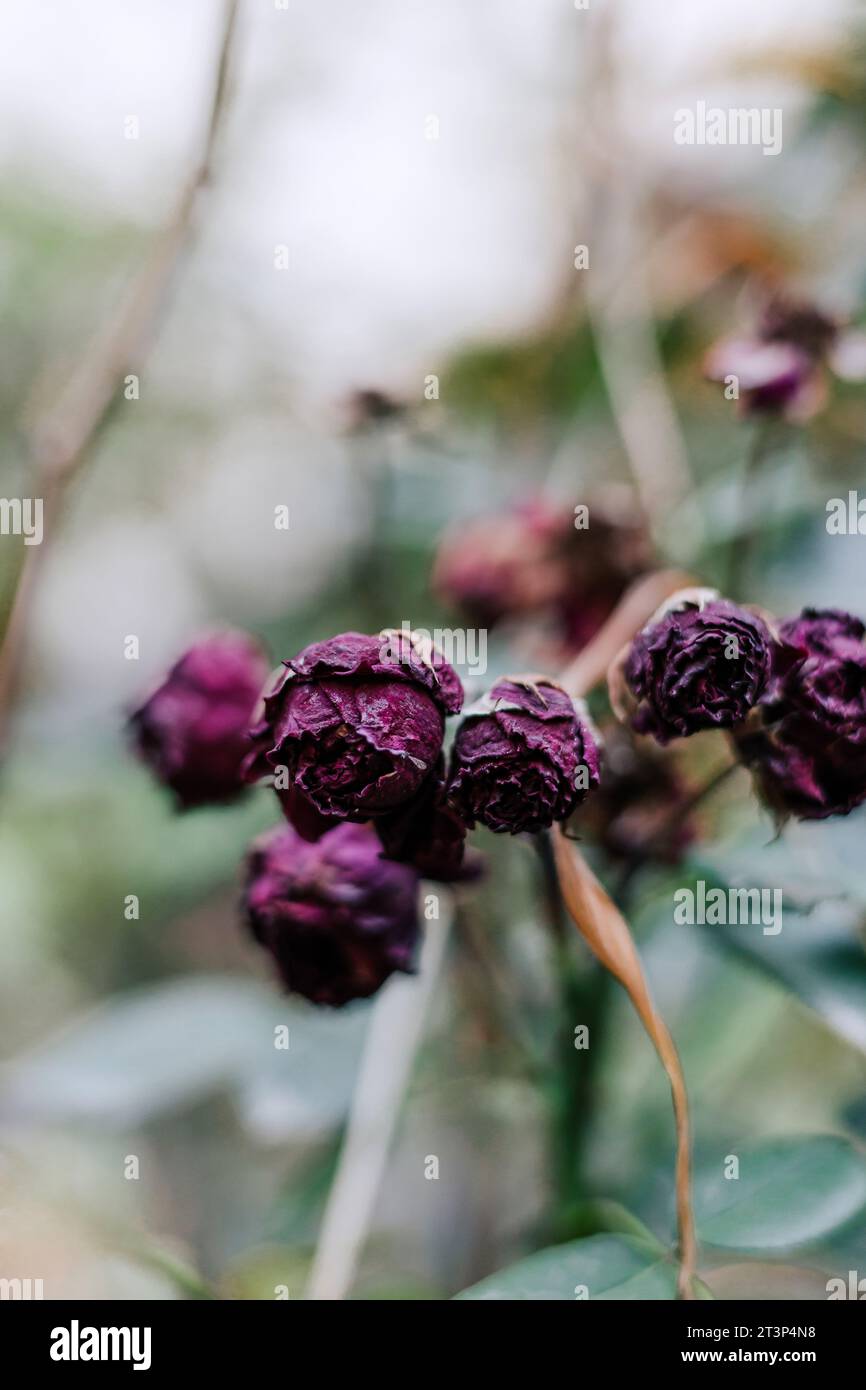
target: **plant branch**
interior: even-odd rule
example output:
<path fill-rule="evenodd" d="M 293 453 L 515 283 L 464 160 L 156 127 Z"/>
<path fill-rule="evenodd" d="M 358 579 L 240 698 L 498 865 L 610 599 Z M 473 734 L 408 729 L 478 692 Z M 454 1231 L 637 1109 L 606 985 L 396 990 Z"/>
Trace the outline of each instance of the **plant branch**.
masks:
<path fill-rule="evenodd" d="M 621 650 L 647 622 L 656 610 L 671 594 L 694 585 L 694 579 L 684 571 L 664 570 L 654 572 L 639 579 L 628 589 L 610 617 L 593 639 L 584 647 L 558 677 L 558 683 L 575 697 L 582 697 L 605 679 L 609 668 Z"/>
<path fill-rule="evenodd" d="M 216 148 L 224 120 L 239 0 L 227 0 L 202 153 L 180 194 L 173 216 L 158 238 L 117 309 L 85 350 L 80 365 L 53 404 L 26 430 L 35 494 L 43 499 L 43 544 L 24 548 L 0 645 L 0 750 L 4 749 L 17 695 L 33 603 L 48 541 L 55 536 L 61 506 L 67 490 L 83 465 L 106 422 L 126 376 L 142 364 L 191 228 L 199 195 L 211 179 Z"/>
<path fill-rule="evenodd" d="M 440 888 L 438 893 L 444 911 L 440 921 L 428 923 L 416 980 L 391 980 L 376 1001 L 364 1048 L 337 1170 L 330 1190 L 305 1298 L 312 1300 L 343 1300 L 348 1294 L 355 1276 L 383 1176 L 401 1104 L 423 1030 L 425 1016 L 442 967 L 453 918 L 453 899 Z"/>
<path fill-rule="evenodd" d="M 583 938 L 604 966 L 625 988 L 639 1017 L 657 1052 L 670 1081 L 677 1136 L 675 1180 L 680 1262 L 678 1288 L 682 1299 L 692 1299 L 697 1250 L 691 1194 L 690 1124 L 688 1100 L 682 1066 L 670 1033 L 653 1003 L 639 957 L 627 924 L 574 845 L 567 841 L 560 826 L 555 826 L 552 835 L 561 888 L 567 908 Z"/>
<path fill-rule="evenodd" d="M 669 1031 L 654 1006 L 639 957 L 626 920 L 591 871 L 577 848 L 568 841 L 562 826 L 557 824 L 550 832 L 562 899 L 580 934 L 605 968 L 623 985 L 666 1070 L 671 1086 L 677 1141 L 675 1181 L 680 1260 L 678 1288 L 682 1299 L 692 1299 L 697 1250 L 691 1195 L 690 1120 L 687 1091 L 681 1063 Z M 560 676 L 560 682 L 574 697 L 581 697 L 606 676 L 608 666 L 667 596 L 692 582 L 687 576 L 670 571 L 649 575 L 629 589 L 598 635 Z"/>

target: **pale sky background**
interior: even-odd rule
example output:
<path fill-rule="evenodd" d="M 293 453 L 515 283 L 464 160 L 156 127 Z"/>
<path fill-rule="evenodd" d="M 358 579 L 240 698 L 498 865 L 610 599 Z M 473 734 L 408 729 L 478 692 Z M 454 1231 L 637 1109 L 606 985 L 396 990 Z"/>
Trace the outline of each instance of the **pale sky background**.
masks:
<path fill-rule="evenodd" d="M 676 106 L 725 91 L 731 64 L 743 55 L 800 44 L 818 47 L 837 34 L 848 0 L 796 0 L 592 0 L 590 12 L 576 10 L 572 0 L 343 0 L 243 0 L 241 51 L 230 143 L 207 239 L 225 292 L 237 295 L 256 314 L 312 390 L 338 393 L 362 378 L 408 378 L 467 336 L 514 332 L 532 321 L 560 280 L 560 260 L 572 243 L 569 207 L 580 200 L 579 171 L 569 167 L 562 145 L 573 102 L 578 121 L 589 26 L 607 11 L 620 16 L 622 80 L 635 146 L 662 163 L 683 162 L 669 135 Z M 96 220 L 110 214 L 144 224 L 159 222 L 197 147 L 221 4 L 213 0 L 3 0 L 0 51 L 0 175 L 25 170 L 28 181 L 78 205 Z M 272 248 L 289 246 L 290 271 L 275 285 Z M 122 123 L 129 114 L 140 118 L 140 139 L 125 140 Z M 432 113 L 441 121 L 438 141 L 425 140 L 425 118 Z M 715 159 L 710 175 L 725 179 L 733 162 Z"/>

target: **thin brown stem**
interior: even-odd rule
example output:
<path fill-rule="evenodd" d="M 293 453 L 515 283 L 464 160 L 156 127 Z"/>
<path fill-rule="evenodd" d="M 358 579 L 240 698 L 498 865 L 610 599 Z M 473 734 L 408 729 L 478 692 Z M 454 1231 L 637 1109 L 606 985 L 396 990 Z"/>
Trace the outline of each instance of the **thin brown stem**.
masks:
<path fill-rule="evenodd" d="M 655 1007 L 628 924 L 559 824 L 551 833 L 560 890 L 566 907 L 582 937 L 605 968 L 623 985 L 659 1056 L 670 1082 L 677 1140 L 675 1184 L 680 1263 L 678 1286 L 681 1299 L 693 1299 L 693 1278 L 696 1270 L 697 1246 L 691 1196 L 691 1141 L 688 1097 L 681 1062 L 668 1029 Z M 610 664 L 667 597 L 694 582 L 678 572 L 662 572 L 647 576 L 629 590 L 595 639 L 559 677 L 559 681 L 575 698 L 584 696 L 605 677 Z"/>
<path fill-rule="evenodd" d="M 574 845 L 565 838 L 560 826 L 553 830 L 553 843 L 563 896 L 570 915 L 586 943 L 605 967 L 625 988 L 639 1017 L 659 1056 L 670 1082 L 677 1140 L 675 1183 L 680 1262 L 678 1286 L 681 1298 L 693 1298 L 692 1282 L 696 1266 L 697 1247 L 691 1197 L 691 1143 L 688 1099 L 682 1066 L 671 1036 L 652 1000 L 640 960 L 627 924 Z"/>
<path fill-rule="evenodd" d="M 559 675 L 558 683 L 575 697 L 582 697 L 604 680 L 611 665 L 622 649 L 646 623 L 661 604 L 675 592 L 694 585 L 694 579 L 685 572 L 674 570 L 656 571 L 637 580 L 627 591 L 610 617 L 597 634 Z"/>
<path fill-rule="evenodd" d="M 224 120 L 239 0 L 227 0 L 202 153 L 181 192 L 174 212 L 115 312 L 83 353 L 82 362 L 54 403 L 26 430 L 36 496 L 43 500 L 43 544 L 24 548 L 0 645 L 0 751 L 4 750 L 18 693 L 32 608 L 48 544 L 55 537 L 65 494 L 87 458 L 107 419 L 127 375 L 141 368 L 182 252 L 187 244 L 199 195 L 211 179 L 216 148 Z"/>

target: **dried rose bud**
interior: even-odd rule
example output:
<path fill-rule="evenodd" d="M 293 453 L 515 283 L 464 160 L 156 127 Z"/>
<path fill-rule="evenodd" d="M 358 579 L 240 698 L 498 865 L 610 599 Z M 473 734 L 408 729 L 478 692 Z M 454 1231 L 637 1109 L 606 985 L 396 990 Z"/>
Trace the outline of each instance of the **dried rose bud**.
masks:
<path fill-rule="evenodd" d="M 398 631 L 372 636 L 349 632 L 309 646 L 289 662 L 264 701 L 264 716 L 252 731 L 254 748 L 246 767 L 251 779 L 285 768 L 289 779 L 288 795 L 280 794 L 283 807 L 301 833 L 311 837 L 339 820 L 364 821 L 400 807 L 413 798 L 440 758 L 446 715 L 460 710 L 463 694 L 458 676 L 437 650 L 422 645 L 406 634 Z"/>
<path fill-rule="evenodd" d="M 555 510 L 536 498 L 510 509 L 453 526 L 441 539 L 433 567 L 432 586 L 438 596 L 470 619 L 488 628 L 507 616 L 535 611 L 560 601 L 567 580 L 562 550 L 574 517 Z"/>
<path fill-rule="evenodd" d="M 752 721 L 737 741 L 741 756 L 754 773 L 759 792 L 776 813 L 810 820 L 849 812 L 866 798 L 866 626 L 845 611 L 804 609 L 800 616 L 782 623 L 780 637 L 798 653 L 799 659 L 774 679 L 760 709 L 760 721 Z"/>
<path fill-rule="evenodd" d="M 568 550 L 568 569 L 567 586 L 557 608 L 566 646 L 572 651 L 578 651 L 592 639 L 609 617 L 627 589 L 637 578 L 651 569 L 654 562 L 653 546 L 639 502 L 627 489 L 612 485 L 591 497 L 587 505 L 586 529 L 576 529 L 573 524 Z"/>
<path fill-rule="evenodd" d="M 636 733 L 651 734 L 661 743 L 711 728 L 728 729 L 741 722 L 766 690 L 770 674 L 773 639 L 765 621 L 752 612 L 718 596 L 714 590 L 695 589 L 674 594 L 633 641 L 622 661 L 615 665 L 611 678 L 611 699 L 618 716 L 628 719 Z"/>
<path fill-rule="evenodd" d="M 347 402 L 348 425 L 350 429 L 360 430 L 370 426 L 374 426 L 397 418 L 403 414 L 405 407 L 400 401 L 375 388 L 363 388 L 352 393 Z"/>
<path fill-rule="evenodd" d="M 582 646 L 598 631 L 632 580 L 652 566 L 652 546 L 638 505 L 627 491 L 612 488 L 596 494 L 581 508 L 557 506 L 537 497 L 518 506 L 452 527 L 441 540 L 435 560 L 432 582 L 437 595 L 471 620 L 489 628 L 505 618 L 549 612 L 570 651 Z"/>
<path fill-rule="evenodd" d="M 463 817 L 447 798 L 447 785 L 444 773 L 444 759 L 440 759 L 438 766 L 415 798 L 397 811 L 378 818 L 375 825 L 387 858 L 412 865 L 423 877 L 444 882 L 464 882 L 476 879 L 481 875 L 480 856 L 473 852 L 466 854 L 467 825 Z"/>
<path fill-rule="evenodd" d="M 707 354 L 704 367 L 705 374 L 710 380 L 723 382 L 736 377 L 741 411 L 744 415 L 777 414 L 793 419 L 807 419 L 822 406 L 824 398 L 823 380 L 817 364 L 809 354 L 793 344 L 782 342 L 765 342 L 760 338 L 725 339 L 716 345 Z"/>
<path fill-rule="evenodd" d="M 159 780 L 173 791 L 182 809 L 231 800 L 244 791 L 242 764 L 249 750 L 248 727 L 269 669 L 262 647 L 252 638 L 243 632 L 227 631 L 210 635 L 194 645 L 177 661 L 161 683 L 131 717 L 128 725 L 137 751 Z"/>
<path fill-rule="evenodd" d="M 753 336 L 722 340 L 709 350 L 703 367 L 709 380 L 724 381 L 732 376 L 737 379 L 741 412 L 748 415 L 776 415 L 801 423 L 813 417 L 827 401 L 826 367 L 844 379 L 862 380 L 866 366 L 863 336 L 812 306 L 776 297 L 765 306 Z"/>
<path fill-rule="evenodd" d="M 599 787 L 577 812 L 572 824 L 580 834 L 587 833 L 612 859 L 638 863 L 647 858 L 677 865 L 686 850 L 697 838 L 698 828 L 694 817 L 689 811 L 691 789 L 681 775 L 674 755 L 647 740 L 636 740 L 624 726 L 612 720 L 603 730 L 605 760 L 604 776 Z"/>
<path fill-rule="evenodd" d="M 600 779 L 600 748 L 584 707 L 552 681 L 515 678 L 500 680 L 474 708 L 468 711 L 457 733 L 453 749 L 449 799 L 470 826 L 478 821 L 497 833 L 536 832 L 568 817 Z"/>
<path fill-rule="evenodd" d="M 417 909 L 418 876 L 411 868 L 382 859 L 378 838 L 368 826 L 341 824 L 312 845 L 286 824 L 268 833 L 251 847 L 243 906 L 255 939 L 272 955 L 285 987 L 317 1004 L 339 1007 L 353 1000 L 371 996 L 396 971 L 412 974 L 412 962 L 419 936 Z"/>

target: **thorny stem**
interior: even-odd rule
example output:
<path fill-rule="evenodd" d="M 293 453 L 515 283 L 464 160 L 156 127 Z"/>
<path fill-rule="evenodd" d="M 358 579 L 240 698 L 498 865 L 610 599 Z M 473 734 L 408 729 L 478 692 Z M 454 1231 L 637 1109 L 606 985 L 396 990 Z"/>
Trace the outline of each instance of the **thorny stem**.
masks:
<path fill-rule="evenodd" d="M 172 218 L 159 237 L 111 320 L 102 327 L 84 353 L 81 364 L 50 409 L 27 431 L 35 494 L 43 499 L 43 545 L 24 548 L 0 645 L 0 755 L 5 747 L 19 687 L 32 609 L 48 541 L 55 536 L 63 499 L 110 415 L 125 376 L 141 366 L 188 237 L 199 195 L 210 182 L 217 143 L 224 121 L 239 0 L 227 0 L 202 154 L 181 192 Z"/>

